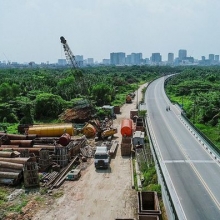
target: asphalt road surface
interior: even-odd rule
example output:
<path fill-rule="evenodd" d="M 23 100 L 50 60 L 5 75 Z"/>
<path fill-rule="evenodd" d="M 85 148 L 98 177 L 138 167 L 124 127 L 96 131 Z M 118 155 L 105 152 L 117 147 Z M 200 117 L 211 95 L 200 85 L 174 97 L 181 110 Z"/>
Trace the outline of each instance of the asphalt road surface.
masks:
<path fill-rule="evenodd" d="M 165 77 L 162 77 L 149 85 L 145 97 L 147 112 L 157 153 L 162 165 L 167 182 L 172 195 L 177 212 L 180 219 L 199 220 L 205 219 L 208 220 L 214 219 L 212 220 L 220 219 L 220 165 L 205 148 L 201 141 L 199 141 L 186 125 L 182 119 L 180 109 L 175 105 L 171 104 L 164 91 L 164 83 Z M 165 109 L 170 106 L 170 110 Z"/>

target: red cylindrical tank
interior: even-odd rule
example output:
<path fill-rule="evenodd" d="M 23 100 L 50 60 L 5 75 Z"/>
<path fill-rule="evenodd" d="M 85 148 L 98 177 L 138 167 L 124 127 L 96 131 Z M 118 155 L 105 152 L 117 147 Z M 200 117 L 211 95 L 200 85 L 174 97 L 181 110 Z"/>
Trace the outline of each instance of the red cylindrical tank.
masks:
<path fill-rule="evenodd" d="M 71 137 L 68 133 L 64 133 L 59 139 L 58 143 L 63 146 L 67 146 L 69 143 L 71 139 Z"/>
<path fill-rule="evenodd" d="M 132 136 L 132 120 L 130 119 L 123 119 L 121 123 L 121 135 L 124 136 Z"/>

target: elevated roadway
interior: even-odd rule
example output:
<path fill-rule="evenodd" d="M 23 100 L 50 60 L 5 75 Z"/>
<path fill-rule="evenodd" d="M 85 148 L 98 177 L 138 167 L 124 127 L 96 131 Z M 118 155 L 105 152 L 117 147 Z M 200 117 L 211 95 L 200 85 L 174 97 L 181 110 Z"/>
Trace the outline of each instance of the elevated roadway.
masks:
<path fill-rule="evenodd" d="M 145 100 L 150 131 L 160 163 L 163 169 L 164 175 L 176 209 L 179 219 L 200 220 L 212 220 L 220 219 L 220 165 L 218 160 L 211 155 L 209 151 L 204 147 L 204 143 L 195 136 L 190 130 L 181 115 L 181 111 L 176 105 L 172 105 L 166 95 L 164 89 L 164 83 L 165 77 L 162 77 L 149 85 L 145 96 Z M 171 110 L 165 110 L 169 106 Z"/>

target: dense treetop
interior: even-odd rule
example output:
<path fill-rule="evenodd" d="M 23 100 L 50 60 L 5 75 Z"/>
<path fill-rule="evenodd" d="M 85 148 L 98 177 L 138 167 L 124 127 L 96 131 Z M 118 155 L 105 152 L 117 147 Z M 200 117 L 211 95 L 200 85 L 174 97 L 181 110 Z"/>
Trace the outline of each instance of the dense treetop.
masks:
<path fill-rule="evenodd" d="M 52 119 L 56 119 L 61 112 L 67 108 L 72 107 L 75 99 L 87 99 L 96 106 L 100 106 L 108 104 L 115 105 L 123 104 L 125 95 L 135 90 L 141 82 L 149 81 L 159 76 L 176 72 L 180 70 L 170 67 L 161 67 L 157 66 L 153 67 L 143 66 L 136 66 L 108 67 L 104 67 L 78 69 L 74 70 L 68 69 L 0 69 L 0 121 L 27 123 L 31 123 L 35 120 L 40 120 L 44 118 Z"/>

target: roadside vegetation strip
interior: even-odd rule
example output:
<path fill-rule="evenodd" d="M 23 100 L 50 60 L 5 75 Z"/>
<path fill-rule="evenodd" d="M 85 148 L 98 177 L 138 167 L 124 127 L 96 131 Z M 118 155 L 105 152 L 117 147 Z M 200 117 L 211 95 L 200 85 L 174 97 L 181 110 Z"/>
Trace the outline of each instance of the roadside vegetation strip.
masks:
<path fill-rule="evenodd" d="M 181 73 L 173 77 L 167 81 L 165 86 L 166 92 L 170 100 L 174 103 L 178 103 L 179 106 L 181 106 L 186 116 L 194 126 L 198 129 L 204 134 L 220 149 L 220 135 L 219 131 L 220 125 L 220 92 L 219 88 L 220 80 L 220 67 L 197 67 L 193 68 L 188 68 Z"/>

